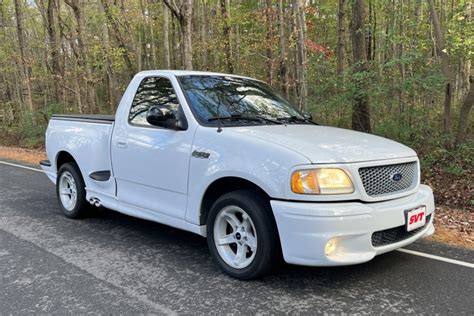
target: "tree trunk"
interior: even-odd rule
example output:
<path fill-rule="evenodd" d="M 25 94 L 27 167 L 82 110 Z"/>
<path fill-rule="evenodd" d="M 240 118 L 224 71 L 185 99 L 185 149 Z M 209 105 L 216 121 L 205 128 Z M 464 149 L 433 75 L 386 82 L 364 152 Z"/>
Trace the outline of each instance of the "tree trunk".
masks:
<path fill-rule="evenodd" d="M 113 33 L 118 45 L 122 50 L 122 56 L 125 62 L 126 68 L 127 68 L 128 76 L 131 77 L 134 75 L 134 68 L 128 52 L 130 50 L 127 46 L 120 30 L 119 26 L 117 22 L 112 15 L 109 5 L 108 0 L 101 0 L 102 4 L 104 8 L 108 23 L 112 27 Z"/>
<path fill-rule="evenodd" d="M 76 100 L 79 113 L 82 114 L 83 112 L 83 107 L 81 93 L 79 80 L 80 74 L 78 71 L 77 63 L 74 62 L 74 85 Z"/>
<path fill-rule="evenodd" d="M 234 26 L 234 30 L 235 38 L 233 48 L 233 56 L 234 60 L 239 61 L 241 57 L 240 53 L 241 47 L 241 38 L 240 34 L 241 30 L 240 25 L 236 22 Z M 241 63 L 237 63 L 234 67 L 234 69 L 238 72 L 239 72 L 240 64 Z M 241 0 L 236 0 L 236 5 L 238 9 L 241 5 Z"/>
<path fill-rule="evenodd" d="M 419 27 L 421 15 L 421 0 L 415 0 L 413 13 L 414 17 L 414 27 L 412 37 L 410 44 L 410 51 L 414 51 L 419 39 Z M 413 121 L 415 106 L 417 102 L 416 97 L 417 97 L 415 89 L 410 92 L 410 103 L 408 113 L 408 126 L 411 126 Z M 416 61 L 414 58 L 408 67 L 411 80 L 415 81 L 414 70 L 416 66 Z"/>
<path fill-rule="evenodd" d="M 455 147 L 465 142 L 467 128 L 467 124 L 469 120 L 469 115 L 472 108 L 474 104 L 474 78 L 472 75 L 470 78 L 470 88 L 468 93 L 461 107 L 459 121 L 458 129 L 455 142 Z"/>
<path fill-rule="evenodd" d="M 299 96 L 298 104 L 298 108 L 302 111 L 307 111 L 307 98 L 306 75 L 306 60 L 305 37 L 305 13 L 302 7 L 302 0 L 293 0 L 294 12 L 296 21 L 295 28 L 297 40 L 297 70 L 298 98 Z"/>
<path fill-rule="evenodd" d="M 346 0 L 338 0 L 338 18 L 337 49 L 337 75 L 340 79 L 342 77 L 344 72 L 345 46 L 345 4 Z"/>
<path fill-rule="evenodd" d="M 373 10 L 373 15 L 371 31 L 372 49 L 372 55 L 370 58 L 370 60 L 375 60 L 377 48 L 376 43 L 377 45 L 377 9 L 376 6 Z"/>
<path fill-rule="evenodd" d="M 18 107 L 22 110 L 25 104 L 24 103 L 24 97 L 21 91 L 20 90 L 20 86 L 21 88 L 23 84 L 22 81 L 23 74 L 20 69 L 20 71 L 21 73 L 19 75 L 17 71 L 14 72 L 13 77 L 13 81 L 14 91 L 18 102 L 20 106 Z"/>
<path fill-rule="evenodd" d="M 112 61 L 107 53 L 106 56 L 106 69 L 108 89 L 108 96 L 109 108 L 111 113 L 115 112 L 116 108 L 117 108 L 121 93 L 120 92 L 117 79 L 112 67 Z M 112 47 L 110 40 L 109 28 L 108 28 L 107 24 L 103 24 L 102 29 L 103 36 L 104 42 L 104 48 L 107 52 L 111 51 Z M 98 5 L 102 13 L 105 14 L 105 9 L 102 4 L 100 0 L 99 0 Z"/>
<path fill-rule="evenodd" d="M 200 27 L 201 37 L 201 41 L 204 46 L 202 54 L 202 63 L 201 67 L 203 70 L 207 70 L 209 65 L 208 64 L 209 49 L 208 46 L 208 22 L 209 24 L 208 17 L 208 2 L 204 0 L 201 6 L 202 13 L 201 17 L 202 19 Z"/>
<path fill-rule="evenodd" d="M 192 59 L 193 61 L 192 38 L 192 20 L 193 0 L 183 0 L 182 11 L 183 11 L 182 16 L 181 22 L 183 43 L 183 65 L 186 70 L 192 70 L 193 66 Z"/>
<path fill-rule="evenodd" d="M 19 0 L 15 0 L 14 3 L 15 9 L 16 25 L 18 41 L 21 61 L 22 65 L 22 73 L 23 77 L 26 82 L 27 90 L 27 102 L 28 108 L 32 113 L 34 109 L 32 97 L 32 87 L 31 82 L 30 67 L 26 61 L 25 52 L 25 46 L 23 26 L 23 18 L 21 5 Z"/>
<path fill-rule="evenodd" d="M 371 132 L 369 99 L 368 101 L 366 78 L 368 71 L 365 37 L 365 6 L 363 0 L 352 0 L 352 10 L 350 26 L 351 37 L 353 57 L 353 82 L 355 89 L 352 108 L 352 129 L 365 132 Z"/>
<path fill-rule="evenodd" d="M 95 91 L 93 86 L 92 73 L 89 63 L 87 59 L 87 50 L 85 46 L 84 37 L 84 20 L 82 12 L 82 7 L 78 0 L 65 0 L 66 4 L 71 7 L 74 16 L 76 20 L 76 27 L 77 43 L 79 54 L 78 62 L 80 66 L 79 72 L 84 71 L 85 73 L 85 85 L 87 106 L 89 107 L 90 112 L 96 112 L 99 110 L 96 108 L 95 95 Z"/>
<path fill-rule="evenodd" d="M 141 71 L 148 68 L 147 47 L 146 49 L 147 44 L 146 37 L 146 20 L 145 9 L 143 4 L 143 0 L 139 0 L 139 3 L 142 15 L 140 21 L 137 26 L 137 40 L 139 42 L 135 45 L 136 49 L 137 63 L 137 71 Z"/>
<path fill-rule="evenodd" d="M 402 60 L 404 52 L 404 47 L 403 40 L 399 40 L 399 43 L 397 44 L 398 62 L 399 73 L 401 82 L 398 89 L 399 95 L 398 94 L 399 102 L 399 109 L 400 121 L 403 122 L 404 102 L 404 95 L 403 86 L 405 79 L 405 65 Z M 399 35 L 401 39 L 404 35 L 404 25 L 405 21 L 404 20 L 403 3 L 399 4 L 400 11 L 398 19 L 399 27 Z"/>
<path fill-rule="evenodd" d="M 164 63 L 165 69 L 171 69 L 170 51 L 169 40 L 169 11 L 166 5 L 163 4 L 162 10 L 163 10 L 163 45 Z"/>
<path fill-rule="evenodd" d="M 273 85 L 273 13 L 272 0 L 266 0 L 265 14 L 266 18 L 266 25 L 267 29 L 266 36 L 266 43 L 267 71 L 267 78 L 270 85 Z"/>
<path fill-rule="evenodd" d="M 234 69 L 232 59 L 230 40 L 230 27 L 228 22 L 229 18 L 227 8 L 226 0 L 220 0 L 220 4 L 221 12 L 223 23 L 223 34 L 224 48 L 226 64 L 227 71 L 230 73 L 234 73 Z"/>
<path fill-rule="evenodd" d="M 458 93 L 457 94 L 457 100 L 462 99 L 469 92 L 470 84 L 469 80 L 471 72 L 472 57 L 468 56 L 461 56 L 459 64 L 459 69 L 458 78 L 459 76 L 458 84 L 456 85 Z M 467 23 L 471 23 L 473 10 L 472 2 L 466 2 L 464 5 L 464 18 Z"/>
<path fill-rule="evenodd" d="M 299 108 L 298 92 L 299 88 L 298 83 L 298 72 L 299 68 L 298 53 L 296 45 L 289 45 L 288 49 L 290 53 L 288 59 L 288 65 L 291 65 L 291 67 L 289 66 L 290 90 L 291 90 L 290 99 L 292 98 L 296 99 L 293 101 Z M 292 0 L 290 7 L 291 11 L 289 12 L 290 28 L 289 32 L 290 34 L 290 42 L 296 42 L 297 34 L 297 22 L 295 8 L 294 4 L 294 0 Z"/>
<path fill-rule="evenodd" d="M 171 40 L 170 38 L 171 50 L 170 59 L 172 68 L 174 69 L 178 68 L 178 62 L 180 54 L 177 49 L 178 43 L 176 36 L 176 17 L 173 15 L 171 15 L 171 24 L 170 22 L 171 30 Z"/>
<path fill-rule="evenodd" d="M 156 39 L 157 37 L 155 33 L 155 23 L 157 19 L 156 16 L 152 16 L 150 15 L 151 11 L 151 9 L 149 1 L 147 0 L 146 3 L 146 9 L 148 13 L 148 21 L 152 21 L 148 23 L 148 25 L 150 32 L 150 37 L 149 42 L 150 40 L 152 54 L 151 69 L 157 69 L 158 64 L 157 51 Z"/>
<path fill-rule="evenodd" d="M 369 10 L 368 15 L 369 20 L 366 29 L 365 33 L 366 39 L 367 59 L 369 61 L 371 60 L 372 54 L 372 28 L 371 30 L 372 22 L 372 17 L 373 5 L 372 0 L 369 0 L 368 5 Z M 403 3 L 401 3 L 402 7 Z"/>
<path fill-rule="evenodd" d="M 289 96 L 289 80 L 287 64 L 286 42 L 285 33 L 284 15 L 283 6 L 283 0 L 278 0 L 278 21 L 279 43 L 280 58 L 279 64 L 280 62 L 279 69 L 279 79 L 281 86 L 286 98 L 290 97 Z"/>
<path fill-rule="evenodd" d="M 192 32 L 192 20 L 193 4 L 193 0 L 180 0 L 179 7 L 175 0 L 163 0 L 166 5 L 177 19 L 180 25 L 181 36 L 182 42 L 183 64 L 184 69 L 192 71 L 193 67 Z"/>
<path fill-rule="evenodd" d="M 59 102 L 60 98 L 60 94 L 58 82 L 61 78 L 60 60 L 58 39 L 55 24 L 55 18 L 56 0 L 48 0 L 47 9 L 47 25 L 48 37 L 50 45 L 51 63 L 51 72 L 53 81 L 54 97 L 54 102 Z"/>
<path fill-rule="evenodd" d="M 450 72 L 449 57 L 445 49 L 444 39 L 438 15 L 435 8 L 433 0 L 428 0 L 428 4 L 434 28 L 434 36 L 436 44 L 436 51 L 441 60 L 442 71 L 446 81 L 445 92 L 444 110 L 443 121 L 443 129 L 444 133 L 449 134 L 451 129 L 451 113 L 452 85 L 451 73 Z"/>

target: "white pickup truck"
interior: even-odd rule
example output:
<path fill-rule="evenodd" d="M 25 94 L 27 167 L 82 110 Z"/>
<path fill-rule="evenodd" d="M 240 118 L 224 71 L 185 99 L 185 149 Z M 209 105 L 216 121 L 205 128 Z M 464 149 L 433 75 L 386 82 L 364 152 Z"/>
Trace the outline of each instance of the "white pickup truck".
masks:
<path fill-rule="evenodd" d="M 263 82 L 240 76 L 204 72 L 163 70 L 140 72 L 134 77 L 124 94 L 115 116 L 56 115 L 51 118 L 46 134 L 47 160 L 40 163 L 47 175 L 56 185 L 59 205 L 65 216 L 72 218 L 82 217 L 91 205 L 102 206 L 129 215 L 161 223 L 206 236 L 211 255 L 224 272 L 238 279 L 256 278 L 270 271 L 281 256 L 288 263 L 312 266 L 330 266 L 356 264 L 371 260 L 374 256 L 404 246 L 433 233 L 434 200 L 432 190 L 428 186 L 420 184 L 420 168 L 416 153 L 404 145 L 374 135 L 319 125 L 295 109 Z"/>

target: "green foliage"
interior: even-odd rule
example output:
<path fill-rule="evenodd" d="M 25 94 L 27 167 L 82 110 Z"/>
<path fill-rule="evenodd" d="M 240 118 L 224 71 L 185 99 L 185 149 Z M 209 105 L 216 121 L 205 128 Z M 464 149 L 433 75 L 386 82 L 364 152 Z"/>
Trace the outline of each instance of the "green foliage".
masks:
<path fill-rule="evenodd" d="M 50 104 L 43 109 L 32 113 L 25 111 L 21 113 L 17 119 L 18 123 L 10 132 L 12 132 L 21 136 L 21 145 L 28 147 L 39 147 L 43 146 L 44 142 L 44 135 L 50 118 L 53 114 L 57 114 L 64 113 L 64 108 L 62 104 L 54 103 Z"/>
<path fill-rule="evenodd" d="M 447 50 L 448 54 L 454 57 L 470 58 L 474 57 L 474 20 L 466 17 L 466 13 L 465 3 L 461 2 L 457 4 L 456 11 L 450 20 L 447 26 Z"/>
<path fill-rule="evenodd" d="M 59 103 L 51 103 L 43 109 L 38 112 L 43 116 L 44 121 L 47 123 L 47 122 L 53 114 L 61 114 L 65 113 L 65 109 L 63 105 Z"/>
<path fill-rule="evenodd" d="M 336 73 L 336 61 L 338 22 L 337 0 L 303 1 L 306 25 L 306 77 L 308 108 L 317 122 L 327 125 L 351 128 L 352 98 L 361 94 L 368 97 L 371 109 L 371 120 L 374 133 L 405 143 L 417 151 L 426 167 L 443 160 L 451 172 L 458 173 L 473 163 L 464 159 L 471 151 L 467 149 L 445 150 L 447 136 L 440 133 L 445 79 L 442 74 L 434 45 L 430 15 L 426 1 L 402 1 L 376 0 L 366 1 L 366 38 L 371 47 L 368 57 L 368 72 L 354 72 L 349 24 L 351 13 L 351 3 L 346 1 L 345 24 L 344 75 L 339 79 Z M 107 17 L 99 1 L 84 1 L 80 7 L 83 20 L 83 36 L 86 59 L 83 63 L 78 57 L 77 22 L 70 7 L 64 3 L 55 14 L 55 30 L 62 33 L 60 41 L 61 73 L 60 78 L 54 78 L 51 73 L 51 48 L 46 25 L 46 2 L 30 1 L 22 2 L 27 68 L 31 75 L 35 113 L 25 113 L 26 90 L 15 25 L 15 11 L 12 0 L 4 0 L 0 6 L 1 16 L 13 18 L 4 20 L 6 27 L 0 30 L 0 110 L 12 113 L 1 128 L 2 132 L 19 134 L 24 144 L 41 145 L 47 118 L 53 113 L 69 111 L 78 112 L 78 94 L 85 112 L 111 112 L 108 63 L 119 91 L 124 91 L 134 71 L 164 68 L 163 37 L 164 33 L 163 6 L 162 1 L 123 1 L 116 5 L 109 1 L 111 22 Z M 266 1 L 230 1 L 228 8 L 232 61 L 235 73 L 269 81 L 268 48 L 272 51 L 273 84 L 276 89 L 282 89 L 283 83 L 280 75 L 280 51 L 277 2 L 273 1 L 269 9 Z M 227 72 L 220 1 L 214 0 L 193 1 L 193 61 L 194 69 Z M 439 4 L 437 8 L 444 33 L 446 50 L 451 60 L 454 79 L 460 77 L 458 72 L 462 65 L 474 57 L 474 22 L 466 16 L 465 1 L 455 1 L 446 6 Z M 289 100 L 298 105 L 297 57 L 298 53 L 295 19 L 291 1 L 283 1 L 283 12 L 287 71 L 289 75 Z M 172 67 L 181 68 L 181 37 L 179 20 L 170 16 L 168 25 Z M 60 80 L 60 101 L 55 100 L 54 80 Z M 96 105 L 91 107 L 88 89 L 93 86 Z M 272 38 L 268 38 L 267 12 L 271 15 Z M 458 116 L 459 99 L 458 95 L 452 110 L 453 118 Z M 472 142 L 472 119 L 468 124 L 468 139 Z M 130 58 L 131 70 L 125 60 L 125 56 Z M 363 83 L 363 91 L 353 83 Z M 121 46 L 118 38 L 124 39 Z"/>
<path fill-rule="evenodd" d="M 22 143 L 28 147 L 35 147 L 41 145 L 44 141 L 44 124 L 39 124 L 35 121 L 39 119 L 37 113 L 32 113 L 26 112 L 21 115 L 18 125 L 18 130 L 22 138 Z"/>
<path fill-rule="evenodd" d="M 472 158 L 474 153 L 474 143 L 470 142 L 449 150 L 445 148 L 445 137 L 439 136 L 434 136 L 429 142 L 424 145 L 425 151 L 421 159 L 422 167 L 428 170 L 434 165 L 438 165 L 444 168 L 448 173 L 459 176 L 464 174 L 468 170 L 472 170 L 474 167 L 474 162 Z"/>

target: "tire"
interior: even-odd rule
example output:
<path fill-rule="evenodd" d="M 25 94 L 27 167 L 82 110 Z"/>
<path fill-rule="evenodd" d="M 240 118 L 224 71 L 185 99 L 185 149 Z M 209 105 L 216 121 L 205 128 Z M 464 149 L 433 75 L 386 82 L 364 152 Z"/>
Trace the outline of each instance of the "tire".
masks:
<path fill-rule="evenodd" d="M 214 260 L 225 273 L 236 279 L 247 280 L 259 278 L 269 273 L 274 266 L 278 266 L 278 261 L 280 250 L 280 245 L 275 221 L 269 203 L 264 198 L 257 194 L 246 190 L 240 190 L 227 193 L 217 199 L 211 208 L 207 221 L 207 241 L 210 252 Z M 235 221 L 240 220 L 240 224 Z"/>
<path fill-rule="evenodd" d="M 84 181 L 79 168 L 75 162 L 70 162 L 62 165 L 59 169 L 56 182 L 56 194 L 59 207 L 65 216 L 72 219 L 82 218 L 86 215 L 90 205 L 86 200 L 86 194 Z M 64 194 L 60 194 L 62 190 Z M 65 193 L 69 190 L 69 194 Z"/>

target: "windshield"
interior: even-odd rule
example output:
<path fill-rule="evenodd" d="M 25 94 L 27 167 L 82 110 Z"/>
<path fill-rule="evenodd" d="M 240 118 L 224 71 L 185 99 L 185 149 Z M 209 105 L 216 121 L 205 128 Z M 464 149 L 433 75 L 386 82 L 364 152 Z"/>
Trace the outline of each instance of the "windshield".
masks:
<path fill-rule="evenodd" d="M 194 113 L 199 121 L 204 125 L 216 126 L 218 117 L 220 117 L 222 125 L 262 124 L 295 123 L 309 123 L 300 112 L 295 109 L 284 99 L 272 90 L 269 86 L 262 82 L 250 79 L 227 76 L 197 75 L 190 75 L 178 77 L 185 95 Z"/>

